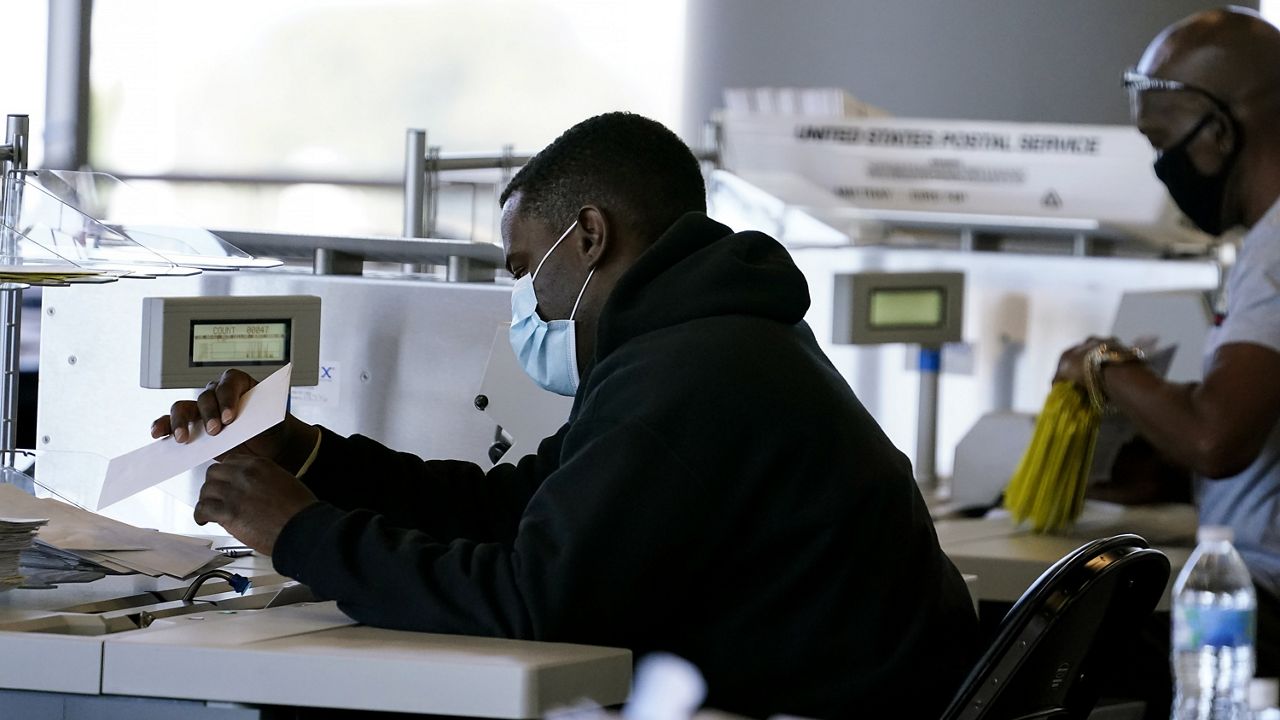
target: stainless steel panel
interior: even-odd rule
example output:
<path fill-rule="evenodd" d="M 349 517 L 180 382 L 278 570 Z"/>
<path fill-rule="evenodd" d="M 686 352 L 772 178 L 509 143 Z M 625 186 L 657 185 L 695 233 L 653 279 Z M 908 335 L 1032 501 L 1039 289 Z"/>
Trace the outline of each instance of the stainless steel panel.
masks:
<path fill-rule="evenodd" d="M 295 390 L 292 411 L 304 420 L 324 425 L 343 435 L 360 432 L 396 448 L 428 457 L 461 459 L 484 463 L 496 429 L 491 419 L 473 407 L 497 324 L 509 320 L 509 288 L 487 284 L 455 284 L 416 280 L 317 276 L 279 271 L 204 274 L 193 278 L 124 281 L 108 286 L 46 289 L 43 301 L 37 447 L 49 453 L 37 465 L 37 480 L 75 501 L 88 505 L 99 490 L 106 459 L 149 442 L 149 424 L 176 400 L 195 396 L 195 391 L 145 390 L 138 384 L 142 298 L 150 296 L 311 294 L 321 296 L 321 385 Z M 141 526 L 195 532 L 189 505 L 198 490 L 199 476 L 173 480 L 110 508 L 106 514 Z"/>

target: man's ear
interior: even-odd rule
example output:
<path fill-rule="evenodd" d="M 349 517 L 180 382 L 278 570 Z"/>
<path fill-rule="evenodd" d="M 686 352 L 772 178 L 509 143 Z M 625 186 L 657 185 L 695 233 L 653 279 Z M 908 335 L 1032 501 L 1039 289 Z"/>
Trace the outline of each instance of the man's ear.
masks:
<path fill-rule="evenodd" d="M 1229 152 L 1235 147 L 1239 140 L 1235 124 L 1223 113 L 1219 111 L 1218 115 L 1213 124 L 1213 139 L 1219 150 L 1223 153 Z"/>
<path fill-rule="evenodd" d="M 598 206 L 586 205 L 579 210 L 577 217 L 579 231 L 576 235 L 576 248 L 586 267 L 595 269 L 607 254 L 614 240 L 607 216 Z"/>

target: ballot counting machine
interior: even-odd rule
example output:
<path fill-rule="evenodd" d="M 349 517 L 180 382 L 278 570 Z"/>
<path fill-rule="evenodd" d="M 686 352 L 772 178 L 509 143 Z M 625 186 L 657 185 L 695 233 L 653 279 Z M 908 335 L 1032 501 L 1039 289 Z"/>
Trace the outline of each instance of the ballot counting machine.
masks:
<path fill-rule="evenodd" d="M 567 418 L 570 400 L 539 391 L 515 363 L 505 339 L 511 287 L 501 280 L 502 250 L 496 243 L 497 195 L 514 167 L 526 159 L 508 149 L 497 155 L 443 157 L 438 148 L 427 148 L 424 132 L 411 129 L 406 136 L 404 237 L 340 237 L 232 230 L 204 231 L 242 253 L 283 258 L 286 265 L 267 271 L 246 270 L 96 286 L 44 288 L 40 316 L 40 384 L 36 440 L 36 483 L 85 506 L 97 497 L 105 461 L 149 441 L 148 425 L 174 401 L 189 397 L 231 365 L 261 377 L 286 358 L 295 362 L 290 407 L 295 415 L 343 434 L 362 433 L 395 448 L 425 457 L 470 460 L 488 467 L 508 453 L 529 452 Z M 202 473 L 185 475 L 109 508 L 108 514 L 138 525 L 198 533 L 189 516 Z M 146 224 L 115 219 L 149 205 L 134 187 L 112 185 L 94 192 L 102 227 L 132 230 Z M 261 360 L 233 353 L 216 361 L 196 356 L 223 332 L 264 332 L 246 343 L 272 357 Z M 470 192 L 447 194 L 441 175 L 457 170 Z M 300 316 L 279 304 L 285 298 L 313 300 L 317 307 Z M 84 397 L 111 411 L 111 421 L 84 411 Z M 468 239 L 442 241 L 437 234 Z"/>
<path fill-rule="evenodd" d="M 872 117 L 812 117 L 730 111 L 720 116 L 720 168 L 708 176 L 710 212 L 733 228 L 758 228 L 782 240 L 808 281 L 812 303 L 806 320 L 839 371 L 898 447 L 917 459 L 936 453 L 941 493 L 949 492 L 947 478 L 984 466 L 957 448 L 972 428 L 985 440 L 975 445 L 981 457 L 1020 454 L 1030 415 L 1040 409 L 1061 352 L 1088 336 L 1121 332 L 1119 311 L 1132 294 L 1188 291 L 1195 297 L 1218 290 L 1224 273 L 1222 247 L 1183 219 L 1152 171 L 1153 150 L 1133 127 Z M 850 304 L 848 277 L 957 272 L 965 278 L 960 335 L 942 343 L 936 387 L 937 435 L 918 426 L 920 392 L 926 392 L 917 345 L 849 343 L 847 321 L 871 309 Z M 1193 338 L 1180 342 L 1175 364 L 1199 364 Z M 1124 329 L 1123 338 L 1172 332 L 1165 323 L 1148 331 Z M 1188 325 L 1203 324 L 1203 310 L 1185 317 Z M 917 437 L 933 438 L 937 447 L 920 448 Z M 1170 315 L 1187 309 L 1168 307 Z"/>
<path fill-rule="evenodd" d="M 503 357 L 510 287 L 492 282 L 502 253 L 494 244 L 420 238 L 433 203 L 423 198 L 406 213 L 419 230 L 402 238 L 325 237 L 224 231 L 215 237 L 233 250 L 240 272 L 187 272 L 181 264 L 155 260 L 145 268 L 114 266 L 123 256 L 146 254 L 144 226 L 117 221 L 90 201 L 127 190 L 103 178 L 50 173 L 43 184 L 27 175 L 26 193 L 74 218 L 80 234 L 42 214 L 11 222 L 30 264 L 45 263 L 40 318 L 40 377 L 34 476 L 35 492 L 93 508 L 107 459 L 150 442 L 148 425 L 175 400 L 193 397 L 202 373 L 215 378 L 230 358 L 258 376 L 288 361 L 298 370 L 290 398 L 291 412 L 345 434 L 359 432 L 425 457 L 461 458 L 489 466 L 506 451 L 531 449 L 568 416 L 568 399 L 545 397 L 512 361 L 489 364 L 491 352 Z M 247 577 L 253 585 L 239 594 L 222 579 L 119 576 L 47 590 L 0 591 L 0 716 L 34 718 L 168 717 L 253 719 L 271 717 L 275 706 L 307 706 L 485 717 L 535 717 L 582 700 L 608 705 L 622 703 L 629 689 L 632 656 L 628 650 L 387 631 L 357 626 L 330 602 L 318 602 L 306 588 L 275 573 L 268 558 L 244 556 L 222 569 Z M 197 471 L 161 484 L 106 508 L 104 513 L 138 526 L 207 534 L 217 528 L 195 526 L 190 516 L 201 478 Z M 88 236 L 114 241 L 116 255 L 69 255 Z M 280 263 L 251 257 L 241 247 L 293 261 L 272 271 L 255 269 Z M 425 194 L 430 179 L 406 183 L 410 196 Z M 77 267 L 108 282 L 77 284 Z"/>

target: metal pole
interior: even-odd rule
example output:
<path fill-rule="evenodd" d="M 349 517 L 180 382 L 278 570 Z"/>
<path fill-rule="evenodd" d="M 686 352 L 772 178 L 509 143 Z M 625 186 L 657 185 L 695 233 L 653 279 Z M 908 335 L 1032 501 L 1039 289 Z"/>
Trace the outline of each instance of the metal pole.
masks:
<path fill-rule="evenodd" d="M 29 117 L 24 114 L 12 114 L 7 116 L 6 133 L 6 143 L 10 150 L 11 155 L 10 160 L 13 164 L 12 169 L 21 171 L 27 169 L 28 153 Z"/>
<path fill-rule="evenodd" d="M 721 165 L 721 160 L 723 149 L 723 131 L 720 123 L 716 121 L 709 121 L 703 125 L 702 140 L 702 149 L 694 152 L 700 161 L 708 162 L 713 169 L 719 169 Z"/>
<path fill-rule="evenodd" d="M 55 0 L 48 3 L 48 23 L 47 64 L 44 118 L 44 146 L 43 167 L 51 169 L 79 170 L 88 164 L 89 112 L 90 43 L 93 12 L 93 0 Z"/>
<path fill-rule="evenodd" d="M 15 461 L 17 412 L 18 402 L 22 292 L 19 286 L 0 286 L 0 376 L 0 464 L 7 468 L 14 467 Z M 9 115 L 6 124 L 6 159 L 0 166 L 3 173 L 3 196 L 0 200 L 4 225 L 3 237 L 0 241 L 0 252 L 5 262 L 14 262 L 19 251 L 16 230 L 18 225 L 24 179 L 23 174 L 27 168 L 29 128 L 29 118 L 25 115 Z"/>
<path fill-rule="evenodd" d="M 432 238 L 437 237 L 438 212 L 439 206 L 441 150 L 439 146 L 428 147 L 425 163 L 425 182 L 424 213 L 425 225 L 423 229 L 425 237 Z"/>
<path fill-rule="evenodd" d="M 405 149 L 404 190 L 404 202 L 403 237 L 423 237 L 424 221 L 424 188 L 426 168 L 426 131 L 419 129 L 408 129 L 406 135 Z M 406 274 L 414 274 L 427 271 L 424 265 L 414 263 L 404 263 L 401 270 Z"/>
<path fill-rule="evenodd" d="M 322 247 L 316 247 L 313 253 L 313 275 L 361 275 L 363 271 L 363 257 L 353 254 Z"/>
<path fill-rule="evenodd" d="M 919 369 L 920 375 L 916 459 L 916 479 L 922 490 L 933 490 L 937 487 L 936 466 L 936 442 L 938 399 L 938 385 L 941 360 L 941 346 L 921 346 L 919 357 Z"/>
<path fill-rule="evenodd" d="M 426 179 L 426 131 L 419 129 L 409 129 L 406 134 L 404 182 L 404 207 L 403 236 L 408 237 L 423 237 L 424 219 L 424 186 Z"/>
<path fill-rule="evenodd" d="M 501 149 L 499 159 L 499 163 L 500 177 L 497 189 L 500 194 L 510 182 L 514 174 L 514 170 L 517 165 L 514 146 L 511 144 L 504 144 Z"/>
<path fill-rule="evenodd" d="M 28 152 L 29 118 L 25 115 L 9 115 L 6 124 L 6 144 L 0 153 L 0 169 L 3 173 L 3 185 L 0 189 L 0 217 L 7 228 L 16 229 L 21 201 L 23 177 L 21 173 L 27 169 Z M 14 257 L 17 247 L 16 234 L 6 231 L 0 241 L 0 253 L 10 258 Z"/>
<path fill-rule="evenodd" d="M 0 423 L 0 460 L 4 467 L 13 467 L 15 461 L 17 413 L 18 403 L 22 289 L 0 289 L 0 350 L 3 354 L 3 377 L 0 381 L 0 405 L 3 409 L 3 419 Z"/>
<path fill-rule="evenodd" d="M 441 182 L 440 178 L 441 166 L 441 148 L 437 146 L 428 147 L 426 162 L 426 189 L 424 205 L 425 231 L 427 237 L 434 238 L 438 236 L 439 205 Z M 446 282 L 468 282 L 472 280 L 473 270 L 469 259 L 455 256 L 449 258 L 446 267 Z M 498 161 L 499 165 L 508 160 L 500 157 Z"/>

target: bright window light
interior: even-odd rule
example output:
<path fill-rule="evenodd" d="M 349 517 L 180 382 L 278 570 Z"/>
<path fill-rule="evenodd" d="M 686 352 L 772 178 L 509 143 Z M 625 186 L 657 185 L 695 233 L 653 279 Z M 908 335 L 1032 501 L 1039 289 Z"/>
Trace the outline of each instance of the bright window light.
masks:
<path fill-rule="evenodd" d="M 153 0 L 95 0 L 92 29 L 90 161 L 94 168 L 125 175 L 299 176 L 393 182 L 402 175 L 405 129 L 420 128 L 446 152 L 497 152 L 509 143 L 518 151 L 537 151 L 574 123 L 605 111 L 630 109 L 677 129 L 681 120 L 686 0 L 272 0 L 224 0 L 215 4 Z M 197 225 L 303 232 L 400 234 L 402 198 L 394 188 L 312 184 L 220 184 L 133 181 L 154 193 L 155 204 Z M 469 195 L 463 187 L 458 198 L 444 192 L 438 232 L 443 237 L 495 240 L 496 200 Z"/>
<path fill-rule="evenodd" d="M 3 115 L 24 114 L 30 116 L 29 167 L 39 167 L 43 157 L 43 137 L 46 82 L 48 3 L 43 1 L 5 4 L 4 13 L 5 26 L 14 30 L 5 34 L 4 53 L 16 63 L 15 70 L 6 74 L 4 92 L 0 94 L 0 128 L 3 126 Z M 0 144 L 4 141 L 4 130 L 0 129 Z"/>
<path fill-rule="evenodd" d="M 226 0 L 216 3 L 121 0 L 98 0 L 94 5 L 91 85 L 93 116 L 92 163 L 98 167 L 141 173 L 193 172 L 214 173 L 288 172 L 393 177 L 401 172 L 405 128 L 426 128 L 429 142 L 451 151 L 496 151 L 509 142 L 519 150 L 538 150 L 573 123 L 605 110 L 634 110 L 677 128 L 681 109 L 685 0 L 274 0 Z"/>
<path fill-rule="evenodd" d="M 1280 0 L 1261 0 L 1260 5 L 1260 13 L 1273 24 L 1280 26 Z"/>

